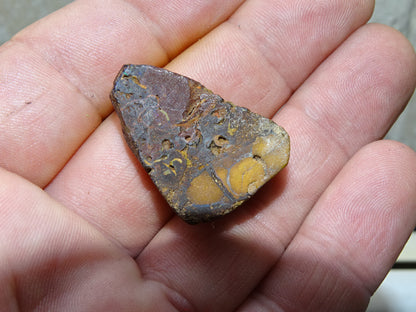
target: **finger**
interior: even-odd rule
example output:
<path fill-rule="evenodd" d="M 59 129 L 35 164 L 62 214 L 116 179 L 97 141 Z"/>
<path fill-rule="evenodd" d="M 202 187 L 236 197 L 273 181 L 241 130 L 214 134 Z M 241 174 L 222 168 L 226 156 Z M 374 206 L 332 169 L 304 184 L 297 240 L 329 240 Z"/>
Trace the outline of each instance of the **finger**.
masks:
<path fill-rule="evenodd" d="M 136 310 L 152 300 L 165 308 L 169 308 L 169 303 L 155 297 L 156 293 L 149 292 L 149 284 L 144 284 L 134 261 L 124 252 L 105 238 L 87 222 L 52 199 L 41 189 L 18 176 L 0 168 L 0 291 L 0 306 L 7 311 L 57 310 L 64 311 L 102 311 L 112 309 L 119 311 Z"/>
<path fill-rule="evenodd" d="M 396 142 L 380 141 L 366 147 L 353 157 L 343 169 L 320 199 L 300 229 L 281 259 L 246 303 L 241 307 L 241 311 L 281 310 L 306 311 L 364 311 L 369 301 L 370 297 L 387 274 L 416 224 L 416 154 L 406 146 Z"/>
<path fill-rule="evenodd" d="M 0 138 L 0 165 L 28 179 L 41 186 L 46 186 L 89 135 L 112 110 L 108 95 L 115 75 L 123 63 L 144 63 L 163 65 L 183 49 L 228 17 L 242 1 L 240 0 L 227 1 L 213 0 L 200 3 L 183 0 L 167 5 L 165 1 L 144 2 L 140 1 L 129 1 L 92 0 L 88 1 L 77 1 L 21 32 L 0 48 L 0 130 L 3 134 Z"/>
<path fill-rule="evenodd" d="M 240 10 L 203 40 L 186 50 L 167 67 L 202 82 L 206 86 L 238 105 L 248 108 L 270 118 L 287 101 L 292 94 L 324 59 L 329 55 L 354 31 L 369 19 L 374 5 L 373 1 L 332 1 L 319 4 L 303 1 L 248 1 Z"/>
<path fill-rule="evenodd" d="M 270 182 L 249 202 L 234 213 L 215 223 L 215 230 L 208 227 L 189 228 L 176 220 L 164 227 L 139 255 L 138 261 L 146 278 L 164 282 L 196 306 L 210 305 L 213 310 L 223 307 L 232 310 L 252 290 L 278 259 L 319 197 L 355 151 L 363 144 L 383 135 L 390 125 L 393 117 L 401 111 L 415 84 L 414 76 L 416 64 L 413 50 L 408 42 L 396 32 L 384 27 L 368 26 L 356 32 L 329 58 L 316 71 L 281 110 L 278 119 L 291 135 L 292 155 L 285 174 Z M 320 119 L 316 121 L 303 111 L 313 102 L 317 103 Z M 353 67 L 348 71 L 337 72 L 347 56 Z M 320 124 L 320 121 L 338 120 L 338 114 L 344 114 L 343 123 Z M 304 105 L 297 101 L 307 94 L 310 101 Z M 349 106 L 350 114 L 344 113 L 344 106 Z M 351 77 L 361 82 L 351 84 Z M 375 55 L 374 51 L 384 51 Z M 369 41 L 370 37 L 379 39 Z M 333 98 L 328 95 L 339 94 Z"/>
<path fill-rule="evenodd" d="M 288 182 L 281 196 L 284 203 L 278 202 L 286 209 L 279 209 L 271 222 L 284 218 L 288 223 L 288 217 L 293 216 L 289 223 L 297 225 L 292 229 L 297 229 L 302 221 L 300 217 L 306 215 L 319 197 L 349 158 L 364 145 L 383 137 L 405 106 L 415 87 L 416 61 L 414 49 L 402 35 L 393 29 L 380 25 L 365 25 L 349 37 L 304 83 L 281 110 L 277 116 L 278 120 L 288 131 L 291 136 L 291 156 L 288 168 Z M 379 53 L 373 53 L 376 49 Z"/>
<path fill-rule="evenodd" d="M 338 1 L 326 7 L 320 7 L 321 11 L 313 7 L 306 13 L 309 22 L 320 29 L 315 29 L 303 21 L 305 17 L 292 2 L 275 3 L 264 1 L 255 1 L 247 4 L 234 14 L 228 22 L 223 24 L 173 61 L 169 66 L 172 70 L 191 74 L 209 87 L 224 85 L 221 96 L 270 117 L 286 100 L 293 90 L 277 82 L 290 79 L 293 88 L 300 84 L 310 73 L 336 46 L 345 39 L 346 34 L 365 22 L 370 15 L 372 4 L 345 2 Z M 135 254 L 141 250 L 166 221 L 171 213 L 161 199 L 149 190 L 149 179 L 142 169 L 139 168 L 140 180 L 133 180 L 132 176 L 137 173 L 137 168 L 130 163 L 134 159 L 129 152 L 125 155 L 128 148 L 114 137 L 121 134 L 118 120 L 110 118 L 104 122 L 103 129 L 93 135 L 94 139 L 88 141 L 48 188 L 48 192 L 71 208 L 101 227 L 103 231 L 114 237 Z M 301 48 L 295 44 L 292 51 L 285 46 L 276 46 L 273 42 L 291 41 L 295 35 L 293 25 L 299 25 L 298 36 L 304 36 L 308 32 L 316 32 L 316 41 L 306 40 L 302 45 L 302 53 L 296 53 Z M 286 73 L 290 67 L 303 67 L 305 62 L 309 64 L 305 71 L 299 70 L 299 75 L 286 78 L 277 70 L 283 66 Z M 278 23 L 279 16 L 294 15 L 294 21 L 288 25 Z M 347 25 L 343 31 L 333 33 L 333 27 L 339 24 Z M 316 50 L 316 45 L 323 46 L 325 41 L 325 47 L 320 53 L 310 52 Z M 238 31 L 238 25 L 245 25 L 249 29 L 244 32 Z M 117 156 L 109 153 L 109 149 L 121 151 Z M 110 194 L 125 194 L 117 203 L 118 196 L 107 196 Z M 80 185 L 85 185 L 86 192 L 80 192 Z M 283 59 L 291 58 L 293 63 L 286 63 Z M 115 225 L 109 224 L 108 216 L 113 216 L 110 221 Z M 274 64 L 275 69 L 271 70 L 270 62 Z M 262 44 L 267 34 L 267 44 Z M 263 62 L 264 54 L 269 59 Z M 136 230 L 146 229 L 144 233 Z M 226 73 L 228 79 L 222 79 Z M 115 121 L 116 125 L 107 125 Z M 352 12 L 348 16 L 345 11 Z M 263 93 L 269 94 L 264 98 Z M 255 70 L 259 74 L 252 74 Z"/>

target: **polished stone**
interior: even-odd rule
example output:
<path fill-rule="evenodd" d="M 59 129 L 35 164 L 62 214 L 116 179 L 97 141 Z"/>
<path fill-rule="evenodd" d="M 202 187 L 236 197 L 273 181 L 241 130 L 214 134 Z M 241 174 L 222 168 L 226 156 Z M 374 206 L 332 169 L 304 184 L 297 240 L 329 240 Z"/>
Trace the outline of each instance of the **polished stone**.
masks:
<path fill-rule="evenodd" d="M 147 65 L 125 65 L 117 75 L 111 95 L 112 103 L 121 121 L 124 135 L 128 144 L 169 204 L 182 219 L 191 224 L 208 221 L 232 211 L 250 197 L 288 163 L 290 148 L 289 137 L 285 130 L 270 120 L 255 113 L 226 101 L 194 80 L 163 69 Z"/>

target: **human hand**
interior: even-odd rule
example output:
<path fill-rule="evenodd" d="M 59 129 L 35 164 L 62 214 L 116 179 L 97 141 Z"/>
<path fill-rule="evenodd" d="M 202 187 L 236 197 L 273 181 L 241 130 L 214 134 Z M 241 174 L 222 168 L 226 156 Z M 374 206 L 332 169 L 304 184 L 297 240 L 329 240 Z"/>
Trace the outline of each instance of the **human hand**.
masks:
<path fill-rule="evenodd" d="M 399 142 L 379 141 L 403 109 L 415 86 L 416 62 L 413 48 L 399 33 L 385 26 L 365 24 L 371 14 L 373 1 L 221 1 L 129 1 L 92 0 L 76 2 L 26 29 L 0 48 L 0 225 L 0 307 L 5 311 L 337 311 L 364 311 L 371 295 L 382 281 L 416 223 L 416 154 Z M 273 119 L 287 130 L 291 138 L 291 156 L 288 166 L 242 207 L 213 223 L 190 226 L 175 217 L 123 140 L 119 121 L 114 113 L 108 96 L 118 70 L 125 63 L 160 65 L 195 79 L 227 100 Z"/>

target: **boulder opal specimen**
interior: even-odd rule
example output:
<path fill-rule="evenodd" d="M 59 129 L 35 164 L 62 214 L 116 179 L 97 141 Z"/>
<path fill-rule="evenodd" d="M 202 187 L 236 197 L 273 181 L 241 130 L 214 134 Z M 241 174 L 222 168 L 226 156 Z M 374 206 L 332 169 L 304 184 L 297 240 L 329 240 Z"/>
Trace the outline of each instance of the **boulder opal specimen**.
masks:
<path fill-rule="evenodd" d="M 111 95 L 113 105 L 121 121 L 123 132 L 128 145 L 139 160 L 169 204 L 182 219 L 191 224 L 208 221 L 230 212 L 249 198 L 265 183 L 287 164 L 290 150 L 289 137 L 285 130 L 270 120 L 248 110 L 226 101 L 194 80 L 161 68 L 145 65 L 124 65 L 116 78 Z"/>

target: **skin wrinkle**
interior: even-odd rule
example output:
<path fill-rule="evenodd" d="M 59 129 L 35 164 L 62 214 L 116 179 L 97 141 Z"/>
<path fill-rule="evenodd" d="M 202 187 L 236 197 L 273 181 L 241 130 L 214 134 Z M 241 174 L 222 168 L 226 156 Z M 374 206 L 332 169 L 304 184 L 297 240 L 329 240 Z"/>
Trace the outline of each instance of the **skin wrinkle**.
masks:
<path fill-rule="evenodd" d="M 37 103 L 28 105 L 24 103 L 23 102 L 21 111 L 19 112 L 25 112 L 28 110 L 32 110 L 34 105 L 39 104 Z M 39 116 L 34 116 L 35 118 L 34 120 L 30 120 L 31 126 L 32 124 L 31 130 L 33 131 L 35 128 L 32 126 L 36 123 L 33 123 L 35 119 L 41 121 L 44 117 L 43 113 L 38 115 Z M 75 88 L 72 84 L 68 85 L 72 87 L 68 88 L 68 92 L 73 87 L 76 92 L 81 95 L 85 100 L 86 98 L 88 103 L 91 103 L 90 99 L 84 96 L 83 95 L 83 94 L 79 92 L 81 90 Z M 45 89 L 44 89 L 41 94 L 36 97 L 37 99 L 41 99 L 50 92 Z M 16 38 L 13 44 L 14 46 L 18 45 L 23 46 L 28 46 L 26 45 L 28 44 L 23 41 L 18 42 Z M 30 45 L 28 51 L 31 51 L 31 55 L 35 56 L 39 56 L 41 54 L 37 53 L 36 49 L 32 49 L 31 50 Z M 26 151 L 30 145 L 34 146 L 44 143 L 38 142 L 31 142 L 29 146 L 24 147 Z M 67 155 L 67 158 L 61 163 L 62 167 L 66 162 L 66 161 L 72 157 L 72 155 Z M 42 186 L 44 186 L 49 182 L 43 182 L 39 181 L 38 183 Z M 96 120 L 96 123 L 94 129 L 98 125 L 101 120 L 100 118 L 100 120 Z M 54 168 L 48 165 L 50 169 L 47 171 L 55 170 Z M 45 110 L 49 108 L 45 106 L 42 110 Z M 59 73 L 62 78 L 66 78 L 61 74 L 63 73 Z M 30 114 L 29 117 L 32 117 L 32 114 Z M 53 122 L 51 122 L 50 125 L 53 125 Z M 46 59 L 42 59 L 43 62 Z M 44 169 L 47 166 L 43 166 Z M 93 109 L 97 107 L 92 107 Z M 34 99 L 31 100 L 34 101 Z M 92 128 L 91 131 L 93 130 Z"/>
<path fill-rule="evenodd" d="M 292 86 L 288 83 L 287 78 L 280 74 L 281 70 L 280 66 L 271 60 L 264 52 L 265 38 L 267 42 L 268 37 L 268 33 L 266 33 L 266 37 L 247 36 L 248 32 L 245 35 L 244 40 L 249 46 L 253 48 L 257 55 L 261 55 L 267 63 L 273 68 L 275 73 L 277 73 L 282 79 L 280 80 L 284 81 L 286 87 L 290 90 L 288 93 L 289 94 L 287 98 L 291 97 L 290 96 L 297 87 Z M 239 29 L 243 29 L 250 26 L 250 25 L 247 26 L 239 21 L 239 19 L 232 15 L 228 22 L 232 24 Z M 280 49 L 274 49 L 273 59 L 279 60 L 283 59 L 281 52 L 280 54 Z M 262 21 L 262 18 L 257 18 L 256 21 Z M 242 26 L 239 25 L 242 24 Z"/>
<path fill-rule="evenodd" d="M 318 228 L 314 233 L 315 236 L 306 235 L 300 231 L 296 234 L 299 238 L 304 240 L 304 245 L 307 245 L 310 249 L 315 250 L 325 250 L 329 253 L 331 253 L 331 260 L 330 264 L 337 270 L 344 270 L 346 267 L 349 274 L 347 275 L 352 275 L 357 282 L 354 285 L 366 291 L 368 298 L 372 295 L 371 291 L 365 287 L 364 279 L 360 275 L 356 268 L 351 265 L 350 261 L 344 261 L 348 260 L 345 256 L 345 249 L 341 244 L 334 245 L 337 241 L 335 236 L 331 236 L 331 232 L 324 233 Z M 338 250 L 336 251 L 336 247 Z"/>
<path fill-rule="evenodd" d="M 323 16 L 330 18 L 331 14 L 327 14 L 321 10 L 328 7 L 328 11 L 332 8 L 338 6 L 340 1 L 332 2 L 321 2 L 323 5 L 319 7 L 310 5 L 310 13 L 306 13 L 303 1 L 296 1 L 300 4 L 297 6 L 287 2 L 283 5 L 277 19 L 278 23 L 271 23 L 271 25 L 283 25 L 283 26 L 271 28 L 263 24 L 271 18 L 264 18 L 271 13 L 265 10 L 256 15 L 254 19 L 256 24 L 260 24 L 260 27 L 269 29 L 265 32 L 266 40 L 271 32 L 275 36 L 267 41 L 278 46 L 272 50 L 267 44 L 264 44 L 265 37 L 259 35 L 264 33 L 260 31 L 257 36 L 247 36 L 247 38 L 254 42 L 254 46 L 263 51 L 263 55 L 268 62 L 286 78 L 284 79 L 291 90 L 296 90 L 308 76 L 307 73 L 311 73 L 319 65 L 320 61 L 316 62 L 315 67 L 309 60 L 317 57 L 309 54 L 317 50 L 321 61 L 333 52 L 342 42 L 343 37 L 338 33 L 332 31 L 333 27 L 302 27 L 303 25 L 310 24 L 315 21 L 320 22 Z M 302 28 L 305 34 L 301 33 L 299 39 L 299 32 L 288 42 L 275 39 L 285 35 L 283 32 L 298 30 Z M 356 29 L 361 26 L 361 19 L 357 19 L 353 26 L 343 29 L 345 36 L 352 33 Z M 298 66 L 299 70 L 301 67 L 303 72 L 299 73 L 290 64 L 298 64 L 299 60 L 303 66 Z M 282 54 L 275 54 L 281 51 L 287 52 L 289 48 L 297 53 L 286 53 L 288 58 L 284 58 Z M 315 30 L 324 32 L 325 37 L 320 33 L 319 37 L 310 35 L 310 32 Z M 325 41 L 326 37 L 331 44 L 325 46 L 327 50 L 323 51 L 323 47 L 320 43 Z M 284 9 L 292 13 L 285 18 Z M 354 10 L 359 10 L 350 2 L 346 5 L 349 7 L 354 6 Z M 315 48 L 309 50 L 302 48 L 311 45 Z M 304 77 L 295 81 L 291 76 Z M 340 39 L 331 38 L 330 35 L 338 37 Z M 280 61 L 276 64 L 272 59 Z M 364 15 L 368 10 L 362 10 Z M 232 21 L 237 18 L 233 17 L 229 20 Z M 300 14 L 293 16 L 293 12 Z M 316 37 L 320 39 L 318 44 Z M 239 24 L 238 20 L 234 23 Z M 269 53 L 273 50 L 273 54 Z M 338 41 L 335 44 L 334 40 Z M 306 51 L 310 52 L 305 54 Z M 364 3 L 364 1 L 359 2 Z"/>
<path fill-rule="evenodd" d="M 0 279 L 2 282 L 2 286 L 0 286 L 0 302 L 8 301 L 7 305 L 2 307 L 9 309 L 6 311 L 21 311 L 19 304 L 19 294 L 17 290 L 17 279 L 16 275 L 11 272 L 11 270 L 7 270 L 7 272 L 0 272 Z M 6 268 L 11 268 L 12 266 L 9 257 L 5 256 L 0 259 L 0 266 Z M 7 249 L 2 243 L 0 246 L 1 254 L 7 254 Z M 7 294 L 12 298 L 11 303 L 7 298 Z M 8 287 L 5 291 L 4 287 Z"/>
<path fill-rule="evenodd" d="M 284 89 L 284 80 L 274 76 L 275 72 L 273 68 L 267 65 L 260 56 L 259 51 L 256 47 L 252 47 L 242 31 L 232 32 L 239 29 L 227 21 L 222 26 L 217 28 L 205 38 L 187 50 L 168 65 L 168 69 L 179 72 L 200 82 L 215 93 L 219 94 L 228 101 L 240 106 L 246 107 L 255 112 L 267 117 L 271 117 L 277 103 L 281 106 L 288 96 L 286 91 L 280 93 L 279 97 L 273 97 L 271 93 L 276 93 L 276 89 Z M 270 76 L 271 80 L 264 80 L 265 75 Z M 213 78 L 209 73 L 213 72 L 217 73 Z M 196 54 L 200 54 L 202 57 L 192 57 Z M 265 92 L 261 92 L 262 87 L 268 90 Z M 252 65 L 257 63 L 261 63 L 257 66 Z M 210 54 L 204 52 L 211 50 Z M 238 92 L 229 90 L 241 90 Z M 182 60 L 186 58 L 186 63 Z M 258 69 L 262 67 L 262 72 Z M 279 102 L 275 102 L 277 98 Z"/>
<path fill-rule="evenodd" d="M 171 56 L 168 49 L 163 43 L 163 38 L 164 32 L 160 28 L 156 20 L 147 14 L 141 9 L 139 5 L 133 5 L 138 2 L 133 1 L 125 0 L 120 1 L 127 3 L 131 7 L 139 14 L 142 19 L 146 21 L 143 25 L 148 29 L 148 33 L 152 35 L 156 42 L 158 46 L 160 51 L 164 54 L 163 61 L 158 64 L 160 66 L 165 66 L 173 58 L 175 54 L 173 51 Z"/>
<path fill-rule="evenodd" d="M 278 65 L 265 55 L 264 51 L 262 51 L 260 43 L 259 38 L 255 38 L 247 35 L 242 37 L 244 41 L 244 47 L 250 46 L 250 50 L 254 51 L 255 55 L 261 60 L 261 56 L 272 69 L 274 73 L 280 78 L 279 80 L 284 82 L 284 89 L 288 89 L 287 96 L 284 98 L 289 99 L 291 95 L 296 89 L 296 87 L 290 86 L 286 78 L 280 74 Z M 226 22 L 234 27 L 234 29 L 240 30 L 242 26 L 232 18 Z M 275 58 L 280 59 L 282 58 L 278 50 L 276 51 L 277 57 L 274 55 Z M 240 34 L 242 32 L 237 32 Z M 269 115 L 272 116 L 274 115 Z"/>
<path fill-rule="evenodd" d="M 256 294 L 255 297 L 257 302 L 261 302 L 262 312 L 284 312 L 283 308 L 275 301 L 270 299 L 267 295 L 262 293 L 260 289 Z M 256 311 L 257 306 L 252 308 L 250 307 L 246 307 L 248 311 Z M 236 310 L 237 311 L 242 311 L 242 310 L 244 303 Z"/>
<path fill-rule="evenodd" d="M 179 312 L 183 311 L 192 312 L 194 311 L 197 312 L 198 310 L 190 301 L 176 290 L 169 287 L 165 284 L 163 284 L 157 281 L 149 280 L 146 282 L 150 281 L 154 283 L 160 285 L 158 286 L 164 289 L 164 295 L 167 299 L 167 300 L 175 309 L 175 311 Z"/>
<path fill-rule="evenodd" d="M 80 89 L 78 85 L 74 84 L 71 79 L 70 79 L 57 67 L 55 62 L 50 62 L 49 59 L 44 57 L 44 54 L 37 50 L 30 40 L 25 40 L 25 38 L 21 38 L 17 36 L 12 38 L 11 41 L 12 44 L 21 45 L 26 49 L 24 50 L 30 51 L 34 56 L 39 58 L 45 63 L 49 65 L 49 68 L 52 68 L 58 76 L 62 77 L 67 83 L 69 87 L 68 89 L 74 89 L 76 93 L 82 97 L 89 105 L 95 113 L 94 115 L 98 116 L 98 120 L 96 122 L 97 127 L 107 116 L 105 113 L 100 111 L 100 106 L 95 105 L 95 104 L 92 100 L 90 95 L 88 95 Z M 47 90 L 42 90 L 45 92 L 50 92 Z M 28 107 L 27 105 L 22 108 Z M 91 130 L 94 130 L 96 127 L 95 127 Z M 42 97 L 41 95 L 38 99 Z M 41 118 L 41 116 L 38 117 Z"/>
<path fill-rule="evenodd" d="M 88 97 L 92 94 L 97 94 L 96 98 L 92 98 L 98 107 L 105 110 L 105 115 L 107 115 L 113 110 L 107 95 L 103 96 L 97 95 L 103 91 L 96 87 L 94 91 L 90 91 L 90 85 L 97 86 L 101 79 L 106 79 L 110 88 L 113 77 L 112 68 L 108 68 L 105 75 L 95 76 L 91 73 L 97 72 L 98 65 L 103 68 L 102 61 L 104 57 L 115 59 L 117 54 L 110 53 L 115 47 L 105 42 L 110 49 L 103 48 L 103 42 L 101 33 L 104 29 L 98 28 L 91 34 L 81 28 L 79 31 L 86 32 L 80 45 L 76 43 L 77 38 L 63 39 L 67 32 L 63 24 L 59 29 L 48 32 L 47 40 L 44 44 L 41 40 L 36 40 L 38 36 L 26 36 L 26 30 L 16 36 L 25 38 L 31 41 L 33 46 L 42 54 L 44 59 L 49 63 L 59 72 L 64 72 L 66 78 L 70 81 Z M 144 31 L 141 36 L 143 40 L 145 39 L 152 43 L 141 48 L 141 53 L 152 54 L 154 58 L 161 60 L 166 53 L 154 45 L 158 45 L 151 33 Z M 126 10 L 119 19 L 109 20 L 112 22 L 120 22 L 120 18 L 123 17 L 128 21 L 126 26 L 147 27 L 141 19 L 133 18 L 133 14 L 130 10 Z M 116 33 L 109 30 L 108 35 L 122 41 L 127 50 L 131 44 L 130 41 L 135 42 L 127 37 L 128 32 L 123 32 L 123 27 Z M 88 18 L 88 23 L 100 22 L 103 17 L 100 16 L 90 20 Z M 91 57 L 91 49 L 95 54 L 100 53 L 100 58 L 95 58 Z M 35 29 L 37 35 L 42 30 L 43 30 L 42 25 Z M 80 14 L 80 19 L 86 19 L 86 14 Z M 109 29 L 109 21 L 106 21 L 105 28 Z M 149 46 L 152 51 L 143 50 Z M 114 67 L 115 72 L 120 68 Z M 56 18 L 54 14 L 50 19 Z M 80 27 L 76 23 L 74 27 Z M 100 10 L 105 10 L 103 9 L 100 4 Z M 102 11 L 107 15 L 114 16 Z"/>
<path fill-rule="evenodd" d="M 338 149 L 341 153 L 345 162 L 353 155 L 354 151 L 349 151 L 347 146 L 335 136 L 335 133 L 332 128 L 329 128 L 322 124 L 322 121 L 319 119 L 311 117 L 308 113 L 307 107 L 303 107 L 295 106 L 294 108 L 302 112 L 304 116 L 308 119 L 310 123 L 314 124 L 315 128 L 320 130 L 320 131 L 324 130 L 324 133 L 319 133 L 320 138 L 315 141 L 322 142 L 328 142 L 328 144 L 324 144 L 330 146 L 334 144 Z M 323 167 L 324 163 L 323 162 L 320 166 L 321 169 Z M 329 156 L 325 158 L 325 162 L 328 160 Z M 340 153 L 337 153 L 338 158 Z"/>
<path fill-rule="evenodd" d="M 266 62 L 269 67 L 273 69 L 273 73 L 277 80 L 281 81 L 285 84 L 281 88 L 287 90 L 283 99 L 279 99 L 280 105 L 270 114 L 266 114 L 269 118 L 275 115 L 278 110 L 282 107 L 295 91 L 295 89 L 290 86 L 286 78 L 280 74 L 279 69 L 274 62 L 273 62 L 268 58 L 264 54 L 260 48 L 259 44 L 255 44 L 254 39 L 246 40 L 251 38 L 246 36 L 244 37 L 245 47 L 249 45 L 251 49 L 254 53 L 259 59 L 263 58 Z M 263 99 L 267 97 L 268 93 L 265 93 L 259 100 L 261 103 Z M 234 24 L 233 26 L 238 28 L 238 25 Z M 232 24 L 232 20 L 227 21 Z M 270 93 L 272 90 L 267 91 Z"/>
<path fill-rule="evenodd" d="M 356 121 L 364 115 L 362 111 L 352 112 L 349 110 L 344 109 L 341 114 L 337 118 L 335 122 L 331 119 L 326 118 L 322 118 L 322 109 L 323 103 L 318 106 L 309 105 L 304 108 L 305 113 L 311 116 L 313 120 L 316 120 L 321 127 L 325 129 L 328 135 L 333 137 L 334 141 L 343 145 L 347 146 L 349 137 L 341 134 L 350 133 L 353 135 L 358 131 L 357 126 L 361 125 Z M 381 102 L 374 101 L 374 110 L 377 115 L 381 115 L 381 110 L 389 108 L 389 103 L 385 102 L 384 97 L 380 98 Z M 368 141 L 378 139 L 382 137 L 385 133 L 385 130 L 381 133 L 376 133 L 379 132 L 377 128 L 370 129 L 371 122 L 369 125 L 366 125 L 369 133 L 375 133 Z M 348 124 L 348 118 L 342 116 L 353 113 L 358 117 L 353 119 L 352 118 L 350 130 L 345 130 L 345 125 Z M 379 77 L 378 79 L 380 82 L 372 86 L 375 90 L 384 89 L 384 85 L 383 81 L 384 77 Z M 386 119 L 386 123 L 390 126 L 394 118 L 399 114 L 401 110 L 395 113 L 393 117 Z M 363 28 L 367 30 L 361 30 L 360 33 L 367 31 L 368 34 L 373 26 L 364 26 Z M 310 114 L 311 107 L 313 107 L 313 111 L 316 110 L 321 112 L 321 115 L 313 114 L 315 113 Z M 359 85 L 356 84 L 356 87 L 351 90 L 356 90 L 358 86 L 359 89 L 353 93 L 362 92 L 360 86 L 362 83 Z M 322 74 L 320 73 L 320 69 L 318 67 L 316 75 L 319 81 Z M 308 99 L 299 98 L 297 102 L 302 102 L 302 100 L 308 101 Z M 332 63 L 335 56 L 331 56 L 331 58 L 329 58 L 329 62 Z M 342 133 L 338 129 L 341 122 L 343 125 L 341 129 Z M 335 99 L 334 102 L 339 101 L 345 101 L 342 99 Z M 341 51 L 337 54 L 345 54 L 345 51 Z M 370 67 L 373 72 L 374 71 L 375 65 Z M 349 157 L 355 151 L 352 151 L 348 153 Z M 324 65 L 325 70 L 328 70 L 326 65 Z M 324 103 L 327 98 L 323 98 L 325 100 L 320 102 Z M 372 94 L 371 98 L 377 98 Z M 361 78 L 355 74 L 354 77 Z M 343 79 L 342 83 L 346 83 Z M 325 96 L 325 93 L 321 95 L 321 96 Z M 325 114 L 329 114 L 324 111 L 323 112 Z M 356 40 L 352 38 L 351 40 Z M 306 81 L 307 86 L 308 81 Z M 296 97 L 296 94 L 293 96 Z"/>
<path fill-rule="evenodd" d="M 332 263 L 324 262 L 317 258 L 314 262 L 302 263 L 297 264 L 301 267 L 298 271 L 292 267 L 287 269 L 294 271 L 291 275 L 298 276 L 301 274 L 307 275 L 298 286 L 296 297 L 297 302 L 292 302 L 294 296 L 287 298 L 284 290 L 280 290 L 281 286 L 278 286 L 274 291 L 262 292 L 262 287 L 255 293 L 260 293 L 270 301 L 281 307 L 282 311 L 325 311 L 329 310 L 324 306 L 332 306 L 331 310 L 338 311 L 339 305 L 338 300 L 342 302 L 348 299 L 351 295 L 345 295 L 347 293 L 349 293 L 349 287 L 353 287 L 356 292 L 360 289 L 361 295 L 365 297 L 370 298 L 369 294 L 365 295 L 362 292 L 366 290 L 354 284 L 351 286 L 351 276 L 347 273 L 341 273 L 338 280 L 334 273 L 338 271 L 338 268 L 333 266 Z M 280 283 L 283 284 L 288 282 L 288 276 L 284 276 Z M 345 282 L 348 283 L 348 287 L 341 283 L 340 279 L 346 279 Z M 330 268 L 323 271 L 323 262 Z M 322 300 L 322 294 L 326 294 L 325 300 Z M 287 258 L 286 262 L 292 261 Z M 304 256 L 309 258 L 309 254 Z M 344 300 L 342 294 L 344 295 Z M 251 311 L 250 309 L 246 310 Z"/>
<path fill-rule="evenodd" d="M 185 49 L 191 46 L 201 38 L 201 35 L 205 34 L 213 30 L 217 26 L 215 23 L 211 23 L 202 31 L 200 35 L 196 35 L 191 41 L 187 40 L 186 37 L 182 37 L 182 29 L 180 34 L 176 33 L 165 39 L 166 41 L 171 40 L 180 43 L 181 41 L 177 39 L 179 38 L 183 39 L 182 47 L 177 44 L 169 43 L 173 47 L 177 45 L 179 46 L 175 49 L 168 49 L 161 38 L 165 35 L 166 32 L 172 30 L 170 26 L 165 29 L 161 28 L 161 22 L 165 22 L 163 16 L 161 18 L 161 14 L 167 14 L 163 11 L 155 11 L 156 15 L 154 14 L 152 15 L 150 14 L 152 10 L 146 10 L 149 12 L 146 12 L 137 5 L 135 5 L 136 1 L 130 0 L 121 0 L 130 4 L 138 10 L 143 18 L 149 21 L 154 30 L 151 32 L 159 43 L 160 47 L 166 52 L 167 61 L 163 64 L 166 65 L 171 61 Z M 224 10 L 224 12 L 228 12 L 228 15 L 233 15 L 245 1 L 241 0 L 238 0 L 237 3 L 240 2 L 240 4 L 234 5 L 234 9 L 232 11 L 228 10 Z M 202 5 L 210 5 L 207 1 L 201 0 L 200 4 L 196 5 L 195 1 L 189 1 L 194 5 L 199 7 Z M 186 12 L 182 8 L 180 16 L 188 16 L 190 12 Z M 164 5 L 176 5 L 176 2 L 172 1 Z M 201 12 L 204 12 L 209 9 L 201 9 Z M 205 13 L 200 13 L 201 14 L 205 19 Z M 223 14 L 222 10 L 219 15 Z M 160 63 L 159 66 L 163 66 Z M 168 51 L 173 50 L 170 52 Z"/>

